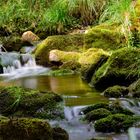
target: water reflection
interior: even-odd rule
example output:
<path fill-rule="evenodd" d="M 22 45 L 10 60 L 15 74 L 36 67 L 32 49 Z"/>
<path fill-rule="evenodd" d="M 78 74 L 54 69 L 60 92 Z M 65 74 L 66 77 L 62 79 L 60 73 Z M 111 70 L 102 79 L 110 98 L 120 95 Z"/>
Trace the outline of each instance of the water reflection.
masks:
<path fill-rule="evenodd" d="M 86 82 L 82 81 L 79 75 L 70 75 L 68 76 L 61 76 L 57 77 L 45 76 L 38 76 L 22 77 L 18 79 L 15 79 L 11 81 L 8 81 L 9 84 L 12 84 L 20 86 L 27 88 L 36 89 L 44 91 L 52 91 L 56 93 L 60 94 L 64 96 L 66 106 L 72 106 L 83 105 L 87 105 L 95 103 L 102 101 L 107 101 L 107 99 L 99 94 L 98 92 L 90 88 L 88 84 Z"/>

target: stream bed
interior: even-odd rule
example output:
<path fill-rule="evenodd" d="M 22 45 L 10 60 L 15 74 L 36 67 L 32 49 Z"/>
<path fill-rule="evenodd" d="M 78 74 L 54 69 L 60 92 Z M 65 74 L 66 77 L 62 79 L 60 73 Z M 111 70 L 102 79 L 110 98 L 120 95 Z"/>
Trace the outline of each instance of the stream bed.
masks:
<path fill-rule="evenodd" d="M 89 140 L 94 137 L 97 137 L 98 139 L 109 140 L 127 140 L 129 139 L 127 134 L 113 134 L 115 133 L 109 134 L 99 133 L 95 132 L 94 127 L 93 129 L 93 124 L 86 124 L 88 123 L 82 121 L 80 118 L 82 118 L 82 115 L 80 115 L 80 110 L 85 106 L 100 102 L 108 102 L 109 100 L 102 95 L 97 91 L 89 86 L 86 82 L 82 81 L 79 75 L 56 76 L 50 76 L 42 75 L 42 73 L 46 73 L 49 69 L 47 68 L 38 67 L 34 68 L 30 68 L 22 69 L 17 70 L 10 74 L 1 74 L 0 77 L 0 85 L 6 85 L 4 86 L 14 85 L 21 86 L 26 88 L 37 89 L 43 91 L 47 90 L 48 91 L 52 91 L 63 96 L 64 100 L 64 108 L 65 120 L 61 120 L 59 121 L 53 120 L 49 123 L 53 126 L 59 126 L 65 129 L 69 134 L 70 140 Z M 135 132 L 138 136 L 140 131 L 139 129 L 135 129 Z"/>

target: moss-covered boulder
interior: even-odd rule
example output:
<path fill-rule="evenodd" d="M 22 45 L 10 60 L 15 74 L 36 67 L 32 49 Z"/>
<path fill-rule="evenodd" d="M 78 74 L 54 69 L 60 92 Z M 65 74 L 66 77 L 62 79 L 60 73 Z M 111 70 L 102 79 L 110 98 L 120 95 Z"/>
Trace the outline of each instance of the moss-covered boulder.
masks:
<path fill-rule="evenodd" d="M 122 86 L 115 85 L 117 86 L 110 87 L 108 88 L 103 92 L 105 97 L 112 97 L 117 98 L 124 97 L 128 95 L 129 91 L 126 87 Z"/>
<path fill-rule="evenodd" d="M 96 131 L 103 132 L 121 132 L 126 131 L 129 127 L 133 126 L 134 123 L 137 122 L 137 119 L 134 119 L 136 118 L 128 115 L 120 114 L 113 114 L 115 115 L 110 115 L 107 117 L 96 121 L 94 126 Z"/>
<path fill-rule="evenodd" d="M 47 121 L 45 121 L 38 119 L 31 119 L 25 118 L 22 118 L 18 119 L 0 119 L 0 138 L 4 140 L 8 139 L 9 140 L 20 140 L 18 139 L 27 140 L 35 140 L 39 139 L 44 140 L 53 140 L 53 133 L 52 135 L 53 130 L 52 129 Z"/>
<path fill-rule="evenodd" d="M 102 49 L 110 51 L 111 50 L 115 50 L 125 46 L 125 39 L 123 34 L 121 34 L 120 29 L 119 30 L 118 25 L 100 24 L 102 25 L 100 25 L 93 27 L 87 31 L 87 32 L 85 36 L 85 46 L 89 47 L 89 48 L 93 47 L 94 48 L 102 48 Z"/>
<path fill-rule="evenodd" d="M 134 48 L 123 48 L 114 52 L 110 57 L 105 64 L 100 67 L 93 76 L 91 81 L 91 85 L 95 86 L 95 88 L 100 89 L 104 89 L 111 86 L 116 85 L 120 85 L 127 86 L 133 82 L 139 77 L 140 73 L 140 49 Z"/>
<path fill-rule="evenodd" d="M 54 93 L 50 92 L 43 92 L 36 90 L 25 89 L 20 87 L 8 87 L 2 88 L 1 86 L 0 91 L 0 112 L 2 115 L 9 116 L 15 116 L 22 117 L 29 116 L 41 118 L 46 118 L 50 119 L 59 117 L 63 117 L 63 110 L 62 108 L 58 103 L 63 100 L 62 99 L 60 96 Z"/>
<path fill-rule="evenodd" d="M 85 119 L 89 121 L 89 122 L 101 119 L 102 118 L 104 118 L 108 116 L 109 115 L 111 115 L 111 112 L 108 110 L 104 108 L 98 108 L 100 109 L 96 109 L 86 114 Z"/>
<path fill-rule="evenodd" d="M 64 51 L 81 51 L 83 49 L 84 39 L 84 35 L 80 34 L 76 34 L 78 35 L 64 35 L 50 36 L 48 37 L 38 45 L 36 50 L 35 53 L 35 57 L 38 64 L 43 65 L 49 65 L 49 52 L 52 50 L 56 49 Z"/>
<path fill-rule="evenodd" d="M 129 95 L 133 97 L 140 98 L 140 79 L 139 79 L 133 83 L 129 86 L 129 93 L 130 91 Z"/>
<path fill-rule="evenodd" d="M 68 140 L 69 138 L 68 133 L 63 129 L 59 127 L 53 128 L 50 125 L 46 120 L 37 119 L 29 118 L 11 118 L 11 119 L 4 117 L 0 117 L 0 139 L 5 140 L 25 140 Z"/>
<path fill-rule="evenodd" d="M 82 78 L 88 82 L 90 82 L 92 77 L 98 68 L 104 63 L 105 63 L 110 55 L 110 54 L 102 49 L 95 48 L 91 48 L 82 53 L 79 59 L 79 63 L 81 64 L 81 72 Z"/>

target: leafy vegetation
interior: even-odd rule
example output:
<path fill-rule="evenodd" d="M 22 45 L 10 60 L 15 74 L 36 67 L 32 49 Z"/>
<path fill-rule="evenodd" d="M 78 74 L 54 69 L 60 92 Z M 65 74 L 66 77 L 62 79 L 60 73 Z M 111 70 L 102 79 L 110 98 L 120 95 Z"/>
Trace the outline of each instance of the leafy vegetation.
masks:
<path fill-rule="evenodd" d="M 112 0 L 58 0 L 29 0 L 31 1 L 25 0 L 19 0 L 21 1 L 15 0 L 16 1 L 10 0 L 6 0 L 4 1 L 0 0 L 0 7 L 1 5 L 0 14 L 0 29 L 5 31 L 5 34 L 8 35 L 12 32 L 21 33 L 24 31 L 28 30 L 32 30 L 38 33 L 40 32 L 61 33 L 71 28 L 82 28 L 82 26 L 84 26 L 96 24 L 101 23 L 99 22 L 111 21 L 123 22 L 125 14 L 126 13 L 134 14 L 134 7 L 132 3 L 131 4 L 132 0 L 116 0 L 118 1 Z M 119 17 L 121 16 L 122 18 Z"/>

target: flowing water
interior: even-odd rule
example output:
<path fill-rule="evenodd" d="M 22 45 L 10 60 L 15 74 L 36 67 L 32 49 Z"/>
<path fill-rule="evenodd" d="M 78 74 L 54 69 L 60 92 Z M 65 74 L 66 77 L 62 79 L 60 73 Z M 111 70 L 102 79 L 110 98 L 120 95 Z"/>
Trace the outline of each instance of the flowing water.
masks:
<path fill-rule="evenodd" d="M 85 122 L 81 121 L 82 115 L 80 115 L 80 110 L 84 107 L 88 105 L 100 102 L 108 102 L 108 99 L 106 98 L 97 91 L 89 87 L 89 86 L 86 82 L 82 81 L 79 75 L 57 76 L 59 77 L 47 76 L 43 74 L 50 70 L 49 68 L 45 68 L 40 66 L 37 66 L 34 59 L 31 55 L 27 54 L 22 55 L 10 53 L 11 57 L 10 58 L 8 54 L 4 53 L 3 52 L 0 56 L 1 60 L 3 60 L 3 72 L 0 76 L 0 85 L 8 86 L 10 85 L 14 85 L 21 86 L 26 88 L 37 89 L 44 91 L 52 91 L 59 94 L 63 96 L 65 105 L 64 111 L 65 115 L 65 120 L 57 121 L 50 121 L 51 125 L 56 126 L 60 126 L 69 132 L 70 140 L 87 140 L 94 137 L 99 137 L 99 139 L 110 140 L 128 140 L 128 135 L 126 134 L 118 134 L 120 135 L 113 134 L 109 134 L 97 133 L 93 128 L 93 124 L 88 124 Z M 140 114 L 140 105 L 139 101 L 135 102 L 131 100 L 125 99 L 121 99 L 121 102 L 123 106 L 131 110 L 137 114 Z M 139 135 L 140 130 L 137 128 L 135 131 L 136 134 Z M 3 55 L 8 55 L 8 57 L 7 57 Z"/>

